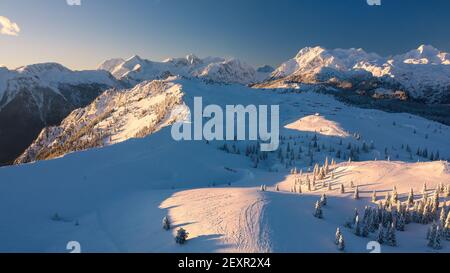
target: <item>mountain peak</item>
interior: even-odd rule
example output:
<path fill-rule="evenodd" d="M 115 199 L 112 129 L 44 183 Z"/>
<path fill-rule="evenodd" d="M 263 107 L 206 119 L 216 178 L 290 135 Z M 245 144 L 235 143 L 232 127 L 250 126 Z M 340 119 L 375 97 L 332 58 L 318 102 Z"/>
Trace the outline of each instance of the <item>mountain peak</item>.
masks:
<path fill-rule="evenodd" d="M 15 70 L 21 73 L 32 73 L 36 74 L 46 72 L 52 71 L 57 72 L 67 72 L 72 71 L 60 64 L 52 62 L 48 62 L 50 63 L 42 63 L 29 65 L 20 67 Z"/>

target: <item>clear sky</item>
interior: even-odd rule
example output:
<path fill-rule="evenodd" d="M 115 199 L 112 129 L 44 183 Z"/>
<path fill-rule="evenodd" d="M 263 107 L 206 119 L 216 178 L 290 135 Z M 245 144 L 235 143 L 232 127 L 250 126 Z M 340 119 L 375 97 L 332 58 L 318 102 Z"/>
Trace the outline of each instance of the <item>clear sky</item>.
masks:
<path fill-rule="evenodd" d="M 68 6 L 65 0 L 0 0 L 0 15 L 17 24 L 20 29 L 19 36 L 0 34 L 0 63 L 12 68 L 25 64 L 54 61 L 75 69 L 95 68 L 98 63 L 105 59 L 115 57 L 128 57 L 135 54 L 154 60 L 162 60 L 168 57 L 177 57 L 192 53 L 202 57 L 211 56 L 238 57 L 254 65 L 277 65 L 295 55 L 301 47 L 320 45 L 329 48 L 362 47 L 368 51 L 386 55 L 397 54 L 417 47 L 421 44 L 430 44 L 444 51 L 450 52 L 450 0 L 381 0 L 381 6 L 369 6 L 365 0 L 154 0 L 81 0 L 81 6 Z"/>

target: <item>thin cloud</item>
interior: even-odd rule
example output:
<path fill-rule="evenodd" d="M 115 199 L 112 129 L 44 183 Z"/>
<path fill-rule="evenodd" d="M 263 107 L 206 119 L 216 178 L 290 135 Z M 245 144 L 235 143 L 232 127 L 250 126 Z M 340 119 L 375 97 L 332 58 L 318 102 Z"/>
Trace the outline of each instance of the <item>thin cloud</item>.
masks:
<path fill-rule="evenodd" d="M 2 16 L 0 16 L 0 34 L 12 36 L 18 36 L 18 35 L 20 31 L 20 27 L 15 23 L 6 17 Z"/>

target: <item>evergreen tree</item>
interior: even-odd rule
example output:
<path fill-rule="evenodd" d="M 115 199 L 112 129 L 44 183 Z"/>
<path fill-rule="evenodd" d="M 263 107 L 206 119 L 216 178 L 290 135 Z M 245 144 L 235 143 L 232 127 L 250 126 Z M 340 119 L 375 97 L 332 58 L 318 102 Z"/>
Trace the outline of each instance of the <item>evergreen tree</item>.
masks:
<path fill-rule="evenodd" d="M 396 226 L 397 230 L 402 231 L 406 230 L 405 229 L 405 218 L 402 213 L 401 215 L 400 213 L 400 215 L 396 223 Z"/>
<path fill-rule="evenodd" d="M 439 220 L 440 220 L 440 224 L 441 222 L 444 226 L 447 217 L 446 212 L 446 210 L 444 206 L 441 210 Z"/>
<path fill-rule="evenodd" d="M 338 250 L 340 251 L 344 251 L 345 249 L 345 244 L 343 235 L 341 234 L 338 241 Z"/>
<path fill-rule="evenodd" d="M 171 227 L 170 222 L 167 216 L 166 215 L 163 219 L 163 229 L 168 230 L 170 230 Z"/>
<path fill-rule="evenodd" d="M 396 187 L 394 186 L 391 198 L 391 204 L 397 204 L 398 200 L 398 195 Z"/>
<path fill-rule="evenodd" d="M 362 237 L 368 237 L 369 233 L 369 223 L 365 222 L 367 223 L 363 223 L 363 226 L 361 234 Z"/>
<path fill-rule="evenodd" d="M 407 204 L 409 205 L 413 205 L 414 203 L 414 193 L 413 188 L 410 188 L 410 192 L 407 199 Z"/>
<path fill-rule="evenodd" d="M 392 223 L 388 230 L 387 236 L 386 240 L 388 245 L 393 247 L 397 246 L 396 231 L 396 227 L 395 229 L 394 223 Z"/>
<path fill-rule="evenodd" d="M 444 232 L 445 239 L 450 241 L 450 213 L 448 213 L 447 216 L 444 226 L 444 227 L 443 234 Z"/>
<path fill-rule="evenodd" d="M 317 201 L 315 205 L 315 208 L 314 217 L 321 219 L 323 218 L 323 214 L 321 206 L 319 201 Z"/>
<path fill-rule="evenodd" d="M 279 191 L 279 185 L 276 185 L 276 191 Z"/>
<path fill-rule="evenodd" d="M 384 237 L 384 229 L 382 224 L 380 223 L 378 228 L 377 241 L 378 243 L 383 244 L 385 242 Z"/>
<path fill-rule="evenodd" d="M 335 236 L 335 244 L 337 245 L 339 244 L 339 240 L 342 234 L 340 228 L 337 228 Z"/>
<path fill-rule="evenodd" d="M 377 196 L 376 191 L 373 191 L 372 198 L 372 202 L 374 202 L 374 204 L 377 200 Z"/>
<path fill-rule="evenodd" d="M 359 220 L 359 216 L 356 216 L 355 225 L 355 235 L 357 236 L 361 236 L 361 224 Z"/>
<path fill-rule="evenodd" d="M 432 247 L 437 250 L 441 249 L 442 248 L 441 243 L 441 238 L 442 234 L 441 230 L 439 226 L 437 226 L 435 234 L 433 241 L 433 245 Z"/>
<path fill-rule="evenodd" d="M 354 199 L 357 200 L 359 199 L 359 189 L 357 185 L 354 192 Z"/>
<path fill-rule="evenodd" d="M 341 184 L 340 189 L 340 193 L 343 194 L 345 193 L 345 188 L 343 184 Z"/>
<path fill-rule="evenodd" d="M 322 206 L 326 206 L 327 204 L 327 197 L 325 193 L 323 194 L 322 195 L 320 201 L 320 203 Z"/>
<path fill-rule="evenodd" d="M 188 237 L 188 233 L 189 234 L 185 229 L 181 228 L 180 227 L 177 231 L 177 234 L 175 238 L 176 243 L 180 244 L 184 244 L 186 241 Z"/>

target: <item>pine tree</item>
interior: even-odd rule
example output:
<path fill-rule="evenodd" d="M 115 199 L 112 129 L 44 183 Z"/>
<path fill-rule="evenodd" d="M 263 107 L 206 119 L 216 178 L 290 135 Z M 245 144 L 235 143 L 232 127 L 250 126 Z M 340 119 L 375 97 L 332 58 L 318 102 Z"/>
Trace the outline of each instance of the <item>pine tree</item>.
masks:
<path fill-rule="evenodd" d="M 450 241 L 450 213 L 448 213 L 447 216 L 445 223 L 443 232 L 445 237 L 445 239 Z"/>
<path fill-rule="evenodd" d="M 315 205 L 315 208 L 314 217 L 321 219 L 323 218 L 323 214 L 321 206 L 319 201 L 317 201 Z"/>
<path fill-rule="evenodd" d="M 369 223 L 367 222 L 362 224 L 364 225 L 363 226 L 361 236 L 364 237 L 368 237 L 369 233 Z"/>
<path fill-rule="evenodd" d="M 171 226 L 170 227 L 170 222 L 167 216 L 166 215 L 163 219 L 163 229 L 168 230 L 170 230 Z"/>
<path fill-rule="evenodd" d="M 375 202 L 377 201 L 377 192 L 375 191 L 373 191 L 372 198 L 372 202 L 376 203 Z"/>
<path fill-rule="evenodd" d="M 433 245 L 432 247 L 437 250 L 438 250 L 442 248 L 441 243 L 441 238 L 442 234 L 441 230 L 439 226 L 437 226 L 436 229 L 435 235 L 433 239 Z"/>
<path fill-rule="evenodd" d="M 340 251 L 344 251 L 345 249 L 345 244 L 343 235 L 342 234 L 339 236 L 338 245 L 338 250 Z"/>
<path fill-rule="evenodd" d="M 410 192 L 407 199 L 407 204 L 409 205 L 413 205 L 414 203 L 414 193 L 413 188 L 410 188 Z"/>
<path fill-rule="evenodd" d="M 276 190 L 278 193 L 279 189 L 279 185 L 276 185 Z"/>
<path fill-rule="evenodd" d="M 444 226 L 447 217 L 446 212 L 446 210 L 444 206 L 441 210 L 439 220 L 440 220 L 440 224 L 441 222 Z"/>
<path fill-rule="evenodd" d="M 177 234 L 175 238 L 176 243 L 180 244 L 184 244 L 186 241 L 188 237 L 188 233 L 189 234 L 185 229 L 181 228 L 180 227 L 177 231 Z"/>
<path fill-rule="evenodd" d="M 343 184 L 341 184 L 340 189 L 340 193 L 343 194 L 345 193 L 345 188 Z"/>
<path fill-rule="evenodd" d="M 378 228 L 377 241 L 378 243 L 383 244 L 385 242 L 384 237 L 384 229 L 382 224 L 380 223 Z"/>
<path fill-rule="evenodd" d="M 354 199 L 357 200 L 359 199 L 359 188 L 357 185 L 354 192 Z"/>
<path fill-rule="evenodd" d="M 322 206 L 326 206 L 327 204 L 327 197 L 325 193 L 323 194 L 322 195 L 320 201 L 320 202 Z"/>
<path fill-rule="evenodd" d="M 394 186 L 391 198 L 391 204 L 396 204 L 398 200 L 398 195 L 396 187 Z"/>
<path fill-rule="evenodd" d="M 340 228 L 337 228 L 335 236 L 335 244 L 337 245 L 339 244 L 339 240 L 342 234 Z"/>
<path fill-rule="evenodd" d="M 406 230 L 405 229 L 405 218 L 402 213 L 401 215 L 400 213 L 400 215 L 396 223 L 396 226 L 397 230 L 402 231 Z"/>
<path fill-rule="evenodd" d="M 427 231 L 427 236 L 425 237 L 429 240 L 428 245 L 428 246 L 432 247 L 436 230 L 437 226 L 436 222 L 433 222 L 430 227 L 429 227 Z"/>
<path fill-rule="evenodd" d="M 332 189 L 331 180 L 328 184 L 328 191 L 331 191 Z"/>
<path fill-rule="evenodd" d="M 396 229 L 393 222 L 388 230 L 387 236 L 386 240 L 388 245 L 393 247 L 397 246 L 396 231 Z"/>

